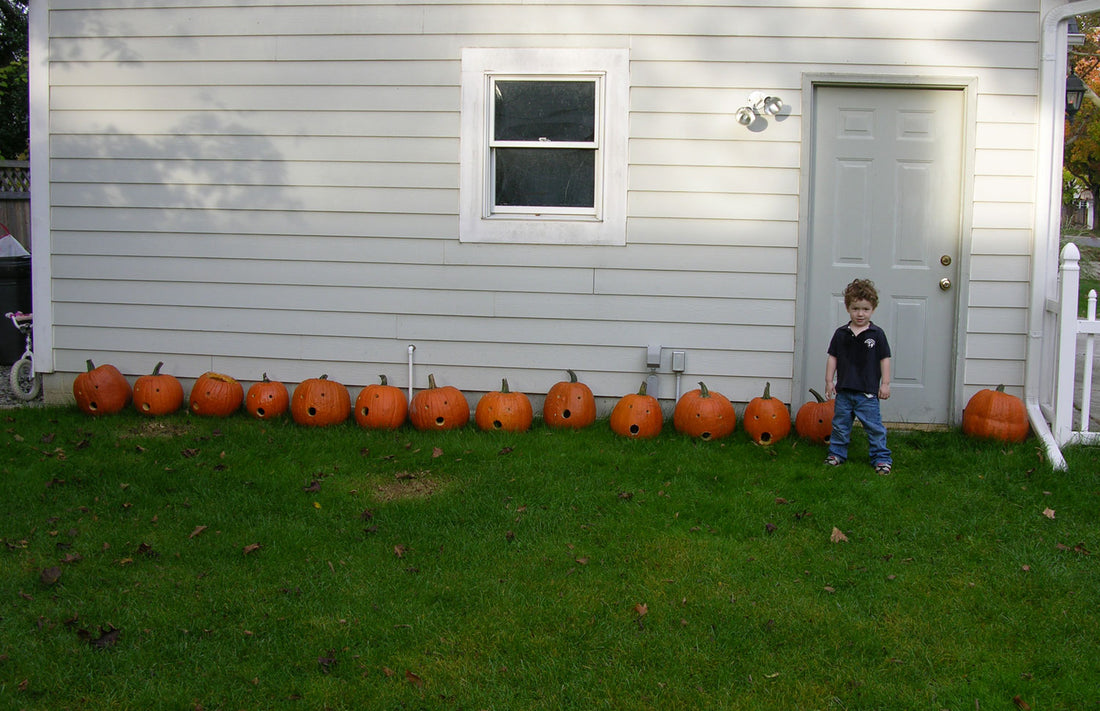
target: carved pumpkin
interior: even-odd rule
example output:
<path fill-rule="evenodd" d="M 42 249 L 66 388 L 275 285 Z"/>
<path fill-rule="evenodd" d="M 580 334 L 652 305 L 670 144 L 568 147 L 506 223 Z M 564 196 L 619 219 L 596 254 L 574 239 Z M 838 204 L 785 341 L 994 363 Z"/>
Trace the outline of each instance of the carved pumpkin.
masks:
<path fill-rule="evenodd" d="M 795 431 L 802 437 L 818 443 L 828 444 L 832 429 L 832 422 L 835 406 L 835 400 L 826 400 L 814 389 L 810 387 L 809 392 L 815 397 L 815 401 L 808 401 L 799 408 L 795 420 Z"/>
<path fill-rule="evenodd" d="M 78 408 L 86 414 L 98 416 L 117 413 L 126 407 L 131 400 L 132 390 L 130 384 L 115 366 L 106 364 L 96 367 L 90 359 L 86 361 L 87 371 L 76 376 L 73 385 L 73 392 Z"/>
<path fill-rule="evenodd" d="M 214 372 L 207 372 L 199 377 L 192 388 L 189 399 L 189 406 L 192 413 L 202 416 L 225 417 L 233 413 L 240 407 L 244 397 L 243 386 L 235 379 L 228 375 Z"/>
<path fill-rule="evenodd" d="M 178 379 L 169 374 L 164 374 L 160 372 L 164 362 L 158 362 L 151 374 L 138 377 L 133 386 L 133 405 L 138 412 L 150 416 L 158 416 L 177 412 L 182 405 L 184 398 L 184 394 L 182 386 Z"/>
<path fill-rule="evenodd" d="M 581 429 L 592 424 L 596 418 L 596 403 L 592 392 L 586 384 L 579 382 L 574 371 L 568 369 L 569 380 L 559 382 L 551 387 L 544 401 L 543 416 L 545 422 L 549 427 Z"/>
<path fill-rule="evenodd" d="M 319 377 L 308 379 L 298 384 L 293 393 L 290 410 L 292 417 L 297 424 L 309 426 L 328 426 L 342 423 L 349 417 L 351 409 L 350 395 L 346 387 L 337 381 L 328 379 L 327 374 Z"/>
<path fill-rule="evenodd" d="M 246 393 L 245 402 L 245 409 L 252 417 L 262 420 L 268 420 L 280 417 L 288 411 L 290 398 L 288 390 L 282 382 L 271 381 L 265 371 L 262 377 L 262 381 L 252 384 Z"/>
<path fill-rule="evenodd" d="M 734 431 L 736 424 L 736 412 L 731 402 L 719 393 L 708 390 L 704 382 L 700 381 L 699 388 L 683 394 L 677 403 L 673 415 L 673 423 L 676 430 L 689 436 L 707 440 L 726 437 Z"/>
<path fill-rule="evenodd" d="M 663 415 L 658 400 L 646 393 L 646 382 L 643 381 L 638 392 L 625 395 L 615 405 L 610 416 L 610 426 L 613 432 L 622 436 L 633 438 L 652 438 L 660 434 L 663 424 Z"/>
<path fill-rule="evenodd" d="M 357 397 L 355 405 L 355 418 L 359 426 L 370 429 L 392 430 L 401 427 L 406 420 L 408 411 L 408 402 L 404 391 L 397 387 L 388 384 L 386 375 L 379 375 L 381 383 L 368 385 L 362 389 Z"/>
<path fill-rule="evenodd" d="M 755 443 L 762 445 L 769 445 L 781 440 L 789 434 L 791 427 L 791 419 L 787 407 L 778 399 L 770 396 L 770 381 L 765 387 L 762 397 L 753 398 L 746 408 L 743 420 L 745 429 Z"/>
<path fill-rule="evenodd" d="M 1029 429 L 1029 422 L 1024 404 L 1019 398 L 1005 392 L 1003 383 L 994 390 L 986 389 L 979 390 L 970 399 L 963 412 L 962 427 L 964 433 L 974 437 L 994 439 L 1007 442 L 1020 442 L 1026 439 Z"/>
<path fill-rule="evenodd" d="M 447 430 L 461 428 L 468 424 L 470 417 L 469 404 L 461 391 L 453 386 L 436 386 L 434 374 L 430 374 L 428 388 L 417 392 L 413 397 L 409 407 L 409 418 L 414 427 L 419 430 Z"/>
<path fill-rule="evenodd" d="M 533 412 L 529 398 L 523 392 L 510 392 L 506 378 L 502 380 L 501 390 L 487 393 L 480 398 L 475 410 L 475 422 L 482 431 L 498 430 L 512 432 L 520 432 L 528 430 L 532 424 Z"/>

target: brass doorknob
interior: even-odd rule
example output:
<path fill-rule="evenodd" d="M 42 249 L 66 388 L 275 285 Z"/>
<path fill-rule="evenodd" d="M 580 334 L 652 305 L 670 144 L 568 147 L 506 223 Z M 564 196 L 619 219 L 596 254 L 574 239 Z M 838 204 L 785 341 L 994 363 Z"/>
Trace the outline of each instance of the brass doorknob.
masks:
<path fill-rule="evenodd" d="M 946 291 L 950 289 L 952 285 L 951 279 L 945 277 L 940 280 L 939 285 L 941 290 Z"/>

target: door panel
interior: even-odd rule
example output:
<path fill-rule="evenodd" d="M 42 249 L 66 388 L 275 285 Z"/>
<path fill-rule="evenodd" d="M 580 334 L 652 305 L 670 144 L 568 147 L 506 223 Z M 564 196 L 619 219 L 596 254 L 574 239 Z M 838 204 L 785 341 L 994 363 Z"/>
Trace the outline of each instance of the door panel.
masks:
<path fill-rule="evenodd" d="M 957 322 L 955 289 L 960 245 L 964 95 L 961 90 L 918 88 L 862 87 L 816 87 L 813 116 L 813 172 L 811 180 L 807 305 L 804 381 L 812 386 L 822 383 L 826 350 L 832 331 L 847 321 L 842 295 L 845 286 L 856 277 L 874 280 L 881 299 L 873 320 L 885 329 L 893 354 L 892 397 L 883 403 L 883 418 L 893 422 L 946 423 L 950 421 Z M 940 279 L 949 279 L 951 287 L 941 290 Z"/>

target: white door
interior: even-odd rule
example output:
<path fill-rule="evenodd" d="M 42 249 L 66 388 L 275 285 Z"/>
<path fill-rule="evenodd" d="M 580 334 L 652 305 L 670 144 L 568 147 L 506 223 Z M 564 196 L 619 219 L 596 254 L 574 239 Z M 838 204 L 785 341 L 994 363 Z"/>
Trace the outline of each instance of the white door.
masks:
<path fill-rule="evenodd" d="M 826 350 L 834 329 L 848 321 L 842 296 L 845 285 L 855 278 L 871 278 L 879 291 L 879 304 L 872 320 L 884 328 L 894 356 L 891 398 L 883 403 L 883 419 L 888 422 L 949 423 L 951 416 L 957 325 L 957 289 L 960 246 L 964 94 L 961 90 L 923 88 L 838 87 L 815 87 L 813 118 L 813 170 L 811 180 L 808 272 L 803 381 L 809 387 L 823 387 Z"/>

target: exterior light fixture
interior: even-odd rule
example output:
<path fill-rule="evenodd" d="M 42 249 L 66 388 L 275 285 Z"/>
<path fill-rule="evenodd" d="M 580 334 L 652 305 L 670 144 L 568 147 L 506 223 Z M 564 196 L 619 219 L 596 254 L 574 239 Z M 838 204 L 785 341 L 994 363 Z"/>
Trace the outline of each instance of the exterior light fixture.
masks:
<path fill-rule="evenodd" d="M 1072 122 L 1073 118 L 1080 109 L 1086 92 L 1086 87 L 1083 81 L 1074 74 L 1070 73 L 1067 78 L 1066 83 L 1065 112 L 1068 120 Z"/>
<path fill-rule="evenodd" d="M 735 116 L 738 122 L 746 127 L 754 122 L 757 117 L 775 116 L 783 109 L 784 105 L 780 97 L 767 95 L 758 91 L 750 94 L 748 104 L 737 109 Z"/>

